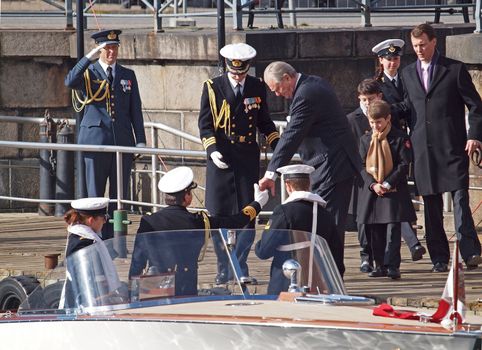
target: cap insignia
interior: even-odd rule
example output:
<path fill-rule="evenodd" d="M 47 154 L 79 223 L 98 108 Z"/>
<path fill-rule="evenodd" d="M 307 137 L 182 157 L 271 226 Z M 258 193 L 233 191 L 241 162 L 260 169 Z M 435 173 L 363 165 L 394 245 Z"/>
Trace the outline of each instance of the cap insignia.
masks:
<path fill-rule="evenodd" d="M 242 61 L 238 60 L 232 60 L 232 66 L 235 67 L 241 67 L 242 65 Z"/>
<path fill-rule="evenodd" d="M 113 31 L 111 31 L 107 36 L 107 37 L 109 40 L 113 40 L 117 39 L 117 34 Z"/>
<path fill-rule="evenodd" d="M 396 51 L 396 48 L 392 45 L 390 45 L 390 47 L 388 49 L 389 52 L 392 53 Z"/>

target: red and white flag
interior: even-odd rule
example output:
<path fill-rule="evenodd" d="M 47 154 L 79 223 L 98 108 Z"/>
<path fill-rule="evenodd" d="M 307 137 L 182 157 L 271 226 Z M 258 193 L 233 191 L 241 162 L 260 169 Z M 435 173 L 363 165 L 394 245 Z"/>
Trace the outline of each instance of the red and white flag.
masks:
<path fill-rule="evenodd" d="M 455 245 L 452 261 L 451 267 L 445 286 L 441 299 L 439 302 L 438 308 L 431 318 L 431 321 L 440 323 L 445 320 L 449 321 L 453 319 L 455 315 L 454 312 L 454 288 L 455 260 L 455 254 L 458 254 L 457 272 L 458 276 L 457 280 L 458 284 L 456 294 L 457 292 L 457 306 L 456 310 L 457 312 L 458 324 L 464 322 L 466 310 L 465 303 L 465 292 L 464 275 L 462 261 L 460 253 Z"/>

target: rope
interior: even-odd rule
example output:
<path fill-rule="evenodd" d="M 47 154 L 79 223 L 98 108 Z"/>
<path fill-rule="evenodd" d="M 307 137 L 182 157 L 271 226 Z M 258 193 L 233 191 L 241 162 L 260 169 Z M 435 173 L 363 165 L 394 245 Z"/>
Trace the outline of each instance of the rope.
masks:
<path fill-rule="evenodd" d="M 97 16 L 94 9 L 94 2 L 93 4 L 91 0 L 89 0 L 90 8 L 92 10 L 93 16 L 95 20 L 97 28 L 100 32 L 101 28 L 98 21 Z"/>

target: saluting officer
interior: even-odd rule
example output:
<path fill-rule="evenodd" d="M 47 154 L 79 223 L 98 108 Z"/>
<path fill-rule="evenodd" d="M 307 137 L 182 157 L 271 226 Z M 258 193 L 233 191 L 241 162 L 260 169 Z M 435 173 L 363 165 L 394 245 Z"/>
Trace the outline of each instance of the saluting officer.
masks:
<path fill-rule="evenodd" d="M 239 212 L 234 215 L 222 217 L 209 216 L 204 212 L 192 213 L 187 210 L 192 201 L 192 190 L 198 186 L 193 180 L 193 171 L 187 167 L 178 167 L 165 174 L 158 183 L 159 190 L 165 194 L 165 200 L 167 207 L 151 215 L 143 216 L 137 233 L 129 276 L 140 276 L 148 261 L 150 266 L 156 266 L 159 272 L 175 272 L 175 295 L 197 295 L 197 276 L 198 260 L 202 247 L 206 245 L 205 235 L 191 230 L 204 229 L 208 235 L 210 229 L 225 228 L 241 228 L 254 219 L 268 200 L 269 196 L 267 191 L 260 192 L 257 184 L 254 185 L 254 201 L 247 205 Z M 170 232 L 156 233 L 155 236 L 141 233 L 157 231 L 168 231 L 177 230 L 176 232 Z M 185 230 L 183 233 L 178 230 Z"/>
<path fill-rule="evenodd" d="M 230 215 L 238 213 L 242 208 L 253 200 L 252 188 L 259 178 L 260 150 L 256 138 L 257 130 L 264 134 L 269 145 L 274 149 L 279 139 L 279 135 L 273 122 L 270 118 L 266 98 L 266 89 L 262 80 L 248 75 L 251 61 L 256 55 L 255 49 L 243 43 L 225 45 L 219 52 L 226 60 L 227 72 L 221 76 L 208 80 L 204 84 L 201 100 L 199 119 L 200 136 L 207 154 L 206 193 L 206 207 L 212 215 Z M 244 276 L 250 275 L 246 261 L 254 239 L 254 231 L 241 233 L 237 240 L 236 251 Z M 215 247 L 218 258 L 218 270 L 217 283 L 225 283 L 228 279 L 228 263 L 223 257 L 222 248 L 216 240 Z"/>
<path fill-rule="evenodd" d="M 72 88 L 74 109 L 78 111 L 84 109 L 84 115 L 79 129 L 78 144 L 132 146 L 145 147 L 146 140 L 138 84 L 134 71 L 124 67 L 117 63 L 120 30 L 106 30 L 95 33 L 91 36 L 95 41 L 97 46 L 78 62 L 68 74 L 65 79 L 65 85 Z M 83 152 L 83 159 L 85 166 L 87 193 L 89 197 L 104 196 L 107 179 L 109 179 L 109 198 L 117 198 L 116 162 L 115 154 L 99 152 Z M 124 197 L 127 192 L 133 157 L 133 154 L 123 154 L 122 165 L 123 182 L 122 186 Z M 106 224 L 103 231 L 103 239 L 111 238 L 113 235 L 112 224 Z M 94 61 L 100 53 L 99 61 Z M 113 208 L 109 207 L 110 214 Z"/>
<path fill-rule="evenodd" d="M 334 217 L 325 209 L 326 203 L 318 194 L 309 192 L 310 186 L 310 174 L 315 170 L 312 166 L 301 164 L 285 166 L 277 169 L 278 173 L 283 174 L 286 190 L 289 196 L 284 203 L 276 207 L 258 242 L 255 247 L 255 254 L 261 259 L 268 259 L 273 257 L 270 274 L 270 281 L 268 287 L 268 294 L 279 294 L 282 290 L 287 292 L 290 282 L 283 274 L 282 266 L 285 261 L 291 258 L 291 253 L 282 247 L 291 243 L 288 234 L 276 230 L 286 230 L 312 232 L 323 237 L 327 242 L 336 264 L 339 272 L 343 273 L 343 247 L 338 234 Z"/>

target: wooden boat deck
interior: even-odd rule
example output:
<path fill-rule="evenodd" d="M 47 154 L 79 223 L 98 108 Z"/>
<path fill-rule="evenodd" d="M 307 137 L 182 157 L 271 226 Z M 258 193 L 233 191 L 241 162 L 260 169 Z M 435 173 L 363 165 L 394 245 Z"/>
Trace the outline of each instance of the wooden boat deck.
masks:
<path fill-rule="evenodd" d="M 432 266 L 427 253 L 419 262 L 412 262 L 408 248 L 402 242 L 402 261 L 401 268 L 402 278 L 398 280 L 391 280 L 387 278 L 370 278 L 365 274 L 359 272 L 359 249 L 356 232 L 346 232 L 345 255 L 346 273 L 344 278 L 347 291 L 351 294 L 373 297 L 380 301 L 387 301 L 394 305 L 418 307 L 435 307 L 442 293 L 447 277 L 447 273 L 433 273 L 430 270 Z M 65 224 L 61 218 L 40 216 L 35 213 L 1 213 L 0 218 L 0 279 L 12 275 L 34 275 L 41 280 L 50 272 L 44 267 L 44 255 L 60 253 L 63 260 L 66 239 Z M 469 308 L 475 311 L 482 307 L 482 266 L 478 270 L 465 271 L 466 298 Z M 252 253 L 249 258 L 250 274 L 255 277 L 265 274 L 269 267 L 270 261 L 261 261 Z M 212 249 L 208 249 L 205 258 L 213 270 L 201 273 L 211 276 L 215 275 L 215 257 Z M 134 234 L 139 224 L 140 215 L 130 215 L 129 217 L 133 222 L 129 229 L 129 234 Z M 261 279 L 257 291 L 262 291 L 267 285 L 267 281 Z M 419 238 L 424 234 L 419 232 Z"/>

